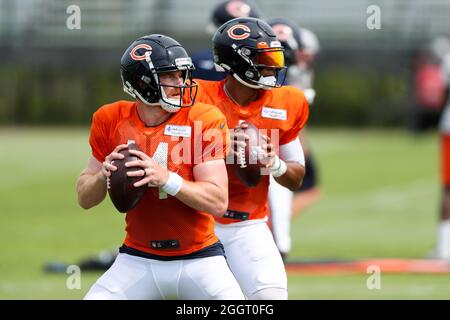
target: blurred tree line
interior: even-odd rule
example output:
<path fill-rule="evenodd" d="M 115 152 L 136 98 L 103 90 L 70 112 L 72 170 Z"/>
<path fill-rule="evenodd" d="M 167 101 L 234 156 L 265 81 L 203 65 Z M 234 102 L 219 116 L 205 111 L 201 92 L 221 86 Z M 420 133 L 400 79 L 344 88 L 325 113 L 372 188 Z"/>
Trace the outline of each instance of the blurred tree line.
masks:
<path fill-rule="evenodd" d="M 119 61 L 124 49 L 137 37 L 149 33 L 164 33 L 180 41 L 190 52 L 211 45 L 211 37 L 204 28 L 209 22 L 211 9 L 221 0 L 208 1 L 198 0 L 185 1 L 173 0 L 79 0 L 75 2 L 68 0 L 0 0 L 0 125 L 29 124 L 88 124 L 94 111 L 103 104 L 119 99 L 130 99 L 122 92 L 119 71 Z M 310 123 L 314 125 L 343 126 L 393 126 L 406 125 L 414 107 L 412 58 L 416 52 L 437 34 L 448 35 L 450 21 L 447 14 L 450 4 L 448 0 L 425 1 L 387 0 L 373 3 L 381 8 L 381 29 L 368 29 L 367 22 L 371 15 L 367 10 L 371 2 L 352 0 L 334 1 L 322 0 L 256 0 L 267 18 L 286 17 L 317 33 L 322 47 L 316 65 L 315 89 L 317 93 L 316 100 L 311 109 Z M 67 10 L 73 6 L 79 6 L 80 29 L 68 28 L 67 22 L 72 20 L 75 11 Z"/>
<path fill-rule="evenodd" d="M 57 53 L 50 59 L 46 58 L 41 61 L 38 55 L 29 61 L 17 58 L 10 63 L 4 63 L 0 67 L 0 125 L 29 125 L 54 124 L 85 125 L 89 124 L 94 111 L 103 104 L 117 100 L 131 98 L 122 91 L 119 69 L 121 50 L 111 50 L 107 53 L 82 51 L 76 53 L 64 52 Z M 411 100 L 411 74 L 407 52 L 362 52 L 328 51 L 320 56 L 316 64 L 315 86 L 317 94 L 315 103 L 311 108 L 310 124 L 315 125 L 340 126 L 393 126 L 405 124 Z"/>

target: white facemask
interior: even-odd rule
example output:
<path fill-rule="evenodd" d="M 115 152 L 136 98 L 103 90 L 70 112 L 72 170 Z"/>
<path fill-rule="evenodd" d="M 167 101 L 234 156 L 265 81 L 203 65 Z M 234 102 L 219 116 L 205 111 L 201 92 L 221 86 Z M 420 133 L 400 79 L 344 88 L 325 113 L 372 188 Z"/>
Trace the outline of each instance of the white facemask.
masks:
<path fill-rule="evenodd" d="M 275 88 L 276 82 L 277 80 L 275 76 L 263 77 L 262 75 L 259 79 L 257 84 L 253 83 L 250 83 L 242 79 L 235 73 L 233 73 L 233 77 L 239 81 L 241 83 L 246 86 L 250 88 L 257 89 L 271 90 L 274 86 Z"/>
<path fill-rule="evenodd" d="M 178 98 L 168 98 L 163 87 L 161 90 L 162 97 L 159 101 L 160 104 L 162 109 L 168 112 L 173 113 L 174 113 L 180 110 L 181 106 L 180 105 L 180 99 Z"/>
<path fill-rule="evenodd" d="M 275 76 L 269 76 L 267 77 L 261 76 L 258 82 L 265 87 L 263 88 L 266 89 L 272 89 L 272 87 L 275 87 L 276 83 L 277 80 Z"/>
<path fill-rule="evenodd" d="M 178 105 L 179 103 L 179 99 L 167 98 L 164 99 L 172 104 L 167 103 L 162 99 L 158 100 L 160 104 L 162 109 L 170 113 L 174 113 L 180 110 L 180 107 L 179 107 L 172 105 L 173 104 Z"/>

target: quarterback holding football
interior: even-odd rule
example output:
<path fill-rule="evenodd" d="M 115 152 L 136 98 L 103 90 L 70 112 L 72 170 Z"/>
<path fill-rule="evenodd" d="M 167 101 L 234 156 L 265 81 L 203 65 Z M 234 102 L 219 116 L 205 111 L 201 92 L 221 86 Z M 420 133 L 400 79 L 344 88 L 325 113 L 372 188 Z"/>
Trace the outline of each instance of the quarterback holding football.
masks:
<path fill-rule="evenodd" d="M 103 201 L 109 187 L 111 198 L 118 209 L 126 212 L 126 236 L 115 262 L 97 281 L 88 292 L 84 299 L 243 299 L 244 296 L 225 259 L 223 247 L 214 232 L 214 216 L 222 216 L 226 210 L 228 202 L 228 188 L 225 161 L 229 140 L 226 119 L 215 106 L 194 102 L 196 86 L 190 75 L 194 67 L 184 48 L 175 40 L 167 36 L 154 34 L 136 39 L 124 53 L 121 60 L 121 73 L 124 90 L 133 97 L 135 101 L 120 101 L 103 106 L 94 113 L 90 134 L 92 153 L 87 166 L 80 175 L 77 186 L 78 200 L 81 207 L 88 209 Z M 211 130 L 220 136 L 216 139 L 202 139 Z M 203 153 L 188 152 L 200 142 Z"/>
<path fill-rule="evenodd" d="M 227 73 L 226 79 L 219 81 L 198 80 L 198 91 L 196 101 L 216 105 L 226 117 L 228 126 L 235 129 L 231 135 L 232 141 L 231 160 L 228 168 L 229 190 L 229 203 L 227 213 L 221 217 L 216 217 L 216 232 L 225 248 L 228 263 L 248 299 L 287 299 L 287 279 L 284 265 L 267 224 L 267 203 L 269 183 L 269 176 L 273 176 L 278 183 L 292 190 L 296 190 L 300 186 L 305 172 L 303 152 L 298 136 L 299 131 L 305 126 L 309 113 L 308 103 L 303 93 L 294 87 L 286 86 L 282 87 L 286 67 L 284 61 L 283 49 L 275 34 L 269 25 L 260 19 L 246 17 L 230 20 L 219 27 L 213 37 L 214 59 L 218 69 Z M 242 174 L 239 168 L 244 160 L 249 161 L 253 153 L 252 148 L 256 148 L 258 160 L 248 169 L 254 171 L 255 165 L 261 166 L 259 178 L 253 174 Z M 254 135 L 249 123 L 259 131 L 260 142 L 253 142 L 249 149 L 248 144 Z M 233 157 L 238 159 L 237 168 Z"/>

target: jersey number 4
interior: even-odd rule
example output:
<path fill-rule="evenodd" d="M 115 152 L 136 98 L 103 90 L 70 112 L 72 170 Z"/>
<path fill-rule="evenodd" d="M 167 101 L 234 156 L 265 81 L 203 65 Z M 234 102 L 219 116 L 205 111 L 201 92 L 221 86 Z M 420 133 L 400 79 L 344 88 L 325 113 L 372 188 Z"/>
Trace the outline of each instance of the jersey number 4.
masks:
<path fill-rule="evenodd" d="M 162 168 L 167 169 L 168 161 L 168 143 L 164 142 L 160 142 L 152 158 L 155 162 L 159 164 Z M 160 186 L 159 189 L 159 199 L 167 199 L 167 194 Z M 150 183 L 147 185 L 150 187 L 156 187 Z"/>

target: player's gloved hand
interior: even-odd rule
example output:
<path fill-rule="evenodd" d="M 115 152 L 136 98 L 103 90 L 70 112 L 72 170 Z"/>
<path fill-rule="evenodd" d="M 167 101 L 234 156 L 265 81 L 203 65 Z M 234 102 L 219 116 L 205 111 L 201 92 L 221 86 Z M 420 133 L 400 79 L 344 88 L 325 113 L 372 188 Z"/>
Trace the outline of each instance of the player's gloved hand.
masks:
<path fill-rule="evenodd" d="M 117 167 L 113 165 L 113 161 L 116 159 L 123 159 L 124 155 L 119 153 L 120 150 L 128 148 L 128 144 L 121 144 L 116 147 L 109 155 L 105 157 L 105 161 L 103 162 L 101 170 L 102 176 L 103 177 L 105 181 L 111 176 L 111 171 L 116 171 Z"/>
<path fill-rule="evenodd" d="M 127 175 L 131 177 L 138 177 L 142 176 L 144 178 L 134 183 L 134 187 L 139 187 L 143 185 L 148 184 L 155 187 L 164 186 L 167 182 L 169 178 L 169 171 L 163 168 L 151 158 L 146 154 L 140 151 L 134 150 L 130 150 L 130 154 L 135 155 L 139 160 L 132 161 L 125 163 L 125 167 L 141 167 L 142 170 L 139 170 L 127 172 Z"/>

